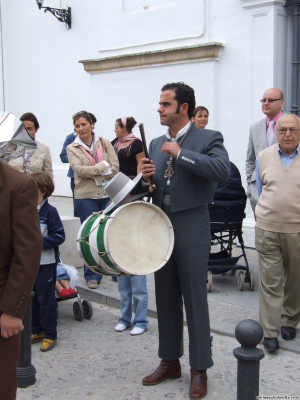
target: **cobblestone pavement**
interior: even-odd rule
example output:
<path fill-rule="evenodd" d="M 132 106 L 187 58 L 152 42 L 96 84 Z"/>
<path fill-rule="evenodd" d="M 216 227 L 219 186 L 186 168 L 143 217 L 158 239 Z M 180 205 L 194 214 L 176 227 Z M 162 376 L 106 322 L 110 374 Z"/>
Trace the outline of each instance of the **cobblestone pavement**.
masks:
<path fill-rule="evenodd" d="M 46 353 L 40 352 L 38 342 L 32 346 L 32 362 L 37 370 L 35 385 L 27 388 L 18 390 L 17 400 L 31 400 L 35 399 L 56 400 L 81 400 L 85 399 L 102 400 L 140 400 L 189 399 L 189 389 L 190 379 L 188 358 L 186 353 L 181 359 L 182 369 L 182 378 L 175 380 L 168 380 L 156 386 L 145 387 L 141 383 L 143 377 L 153 371 L 158 366 L 157 347 L 157 319 L 150 318 L 149 329 L 142 335 L 134 337 L 130 336 L 129 331 L 118 333 L 114 331 L 119 313 L 117 309 L 97 303 L 93 303 L 94 314 L 91 320 L 76 321 L 73 316 L 72 306 L 73 300 L 59 302 L 58 344 L 54 349 Z M 299 355 L 289 351 L 282 351 L 275 355 L 268 355 L 261 361 L 260 376 L 260 395 L 270 395 L 295 396 L 300 394 L 300 372 Z M 232 400 L 236 398 L 236 371 L 237 363 L 232 352 L 234 348 L 239 346 L 238 342 L 233 338 L 214 333 L 213 346 L 213 356 L 215 365 L 208 371 L 209 382 L 207 400 L 219 399 L 226 400 Z M 185 327 L 185 352 L 188 353 L 187 332 Z"/>

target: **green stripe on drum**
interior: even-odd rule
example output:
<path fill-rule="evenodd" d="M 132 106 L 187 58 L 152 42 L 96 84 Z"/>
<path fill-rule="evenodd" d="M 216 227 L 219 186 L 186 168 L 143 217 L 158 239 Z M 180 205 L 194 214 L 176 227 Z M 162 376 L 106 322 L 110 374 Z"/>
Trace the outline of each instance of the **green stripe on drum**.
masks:
<path fill-rule="evenodd" d="M 99 252 L 101 252 L 105 253 L 105 255 L 101 257 L 102 261 L 110 268 L 114 271 L 118 273 L 122 272 L 112 263 L 106 252 L 104 241 L 104 232 L 107 221 L 104 221 L 106 222 L 102 224 L 98 227 L 97 236 L 97 247 Z M 111 213 L 106 216 L 110 217 Z"/>
<path fill-rule="evenodd" d="M 100 215 L 95 215 L 91 217 L 90 218 L 85 225 L 82 231 L 82 236 L 81 238 L 87 237 L 87 242 L 81 242 L 81 246 L 82 254 L 84 258 L 88 265 L 92 266 L 96 266 L 98 264 L 96 260 L 95 261 L 91 253 L 89 244 L 90 234 L 91 228 L 95 221 L 99 216 Z"/>

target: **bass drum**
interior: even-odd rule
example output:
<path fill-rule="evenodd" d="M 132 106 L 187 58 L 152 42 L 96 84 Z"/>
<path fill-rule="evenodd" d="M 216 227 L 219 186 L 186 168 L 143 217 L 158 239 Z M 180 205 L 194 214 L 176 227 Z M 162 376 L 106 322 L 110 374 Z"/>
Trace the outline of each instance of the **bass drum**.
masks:
<path fill-rule="evenodd" d="M 77 237 L 77 248 L 87 267 L 98 274 L 109 275 L 144 275 L 152 273 L 163 267 L 169 259 L 172 253 L 174 245 L 174 234 L 172 225 L 168 217 L 161 209 L 154 205 L 146 202 L 138 201 L 121 206 L 111 213 L 105 214 L 98 213 L 91 216 L 82 224 Z"/>

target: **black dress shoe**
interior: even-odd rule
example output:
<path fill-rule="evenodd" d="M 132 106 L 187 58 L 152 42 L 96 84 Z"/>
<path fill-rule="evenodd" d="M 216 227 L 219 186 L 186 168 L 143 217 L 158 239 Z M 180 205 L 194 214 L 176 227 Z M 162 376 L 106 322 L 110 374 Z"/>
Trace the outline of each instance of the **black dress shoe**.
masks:
<path fill-rule="evenodd" d="M 281 329 L 281 333 L 282 339 L 287 340 L 291 340 L 295 339 L 296 335 L 296 328 L 286 326 L 282 326 Z"/>
<path fill-rule="evenodd" d="M 265 349 L 273 351 L 279 349 L 279 343 L 277 338 L 275 337 L 271 337 L 269 338 L 265 337 L 263 341 L 263 346 L 264 344 Z"/>

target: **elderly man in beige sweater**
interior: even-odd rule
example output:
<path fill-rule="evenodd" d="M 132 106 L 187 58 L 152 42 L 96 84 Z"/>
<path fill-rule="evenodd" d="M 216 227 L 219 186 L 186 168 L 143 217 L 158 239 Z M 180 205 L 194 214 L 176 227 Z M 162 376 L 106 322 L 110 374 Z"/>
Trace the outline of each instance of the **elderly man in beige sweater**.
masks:
<path fill-rule="evenodd" d="M 300 193 L 300 181 L 299 177 L 300 165 L 299 147 L 300 135 L 300 124 L 298 116 L 285 114 L 278 120 L 277 131 L 277 143 L 260 152 L 256 160 L 257 188 L 260 196 L 256 208 L 256 248 L 259 254 L 260 280 L 259 303 L 259 315 L 264 334 L 264 347 L 268 350 L 279 350 L 279 344 L 278 339 L 281 326 L 281 335 L 284 340 L 293 340 L 296 336 L 296 328 L 300 320 L 300 207 L 299 203 Z"/>

